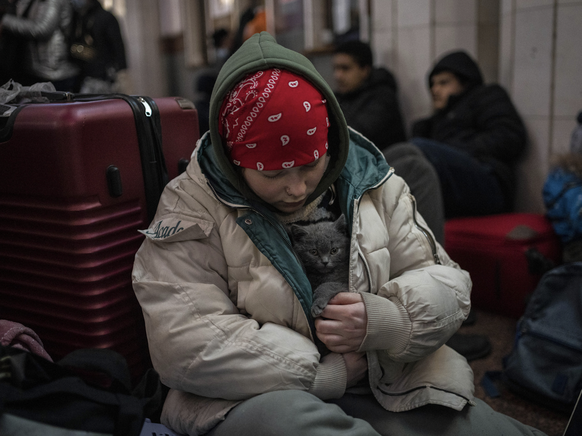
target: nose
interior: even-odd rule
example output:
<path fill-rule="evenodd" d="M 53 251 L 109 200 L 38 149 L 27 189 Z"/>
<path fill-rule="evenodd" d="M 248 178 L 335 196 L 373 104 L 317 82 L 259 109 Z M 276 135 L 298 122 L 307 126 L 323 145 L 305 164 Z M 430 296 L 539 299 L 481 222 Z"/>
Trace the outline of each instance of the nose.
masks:
<path fill-rule="evenodd" d="M 307 186 L 305 178 L 300 175 L 302 174 L 295 174 L 294 176 L 290 177 L 286 187 L 286 192 L 291 196 L 298 198 L 303 198 L 307 191 Z"/>
<path fill-rule="evenodd" d="M 333 78 L 336 82 L 341 84 L 343 80 L 343 74 L 342 70 L 338 68 L 334 68 L 333 73 Z"/>

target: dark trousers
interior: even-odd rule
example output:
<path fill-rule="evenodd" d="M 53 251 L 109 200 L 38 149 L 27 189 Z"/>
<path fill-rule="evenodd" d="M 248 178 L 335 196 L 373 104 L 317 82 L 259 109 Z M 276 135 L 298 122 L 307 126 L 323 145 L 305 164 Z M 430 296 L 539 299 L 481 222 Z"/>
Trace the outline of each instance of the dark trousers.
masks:
<path fill-rule="evenodd" d="M 425 138 L 414 138 L 410 141 L 417 146 L 432 164 L 438 174 L 441 186 L 446 219 L 461 216 L 477 216 L 495 214 L 504 212 L 505 200 L 500 184 L 491 166 L 479 161 L 467 153 L 449 145 Z"/>

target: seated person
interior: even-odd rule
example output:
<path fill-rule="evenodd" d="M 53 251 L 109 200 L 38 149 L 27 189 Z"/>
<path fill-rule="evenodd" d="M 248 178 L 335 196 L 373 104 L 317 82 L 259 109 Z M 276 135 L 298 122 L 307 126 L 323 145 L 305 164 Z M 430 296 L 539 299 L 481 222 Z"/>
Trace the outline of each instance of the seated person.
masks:
<path fill-rule="evenodd" d="M 395 143 L 404 141 L 406 136 L 398 99 L 396 82 L 392 74 L 384 68 L 373 66 L 373 58 L 370 46 L 366 43 L 359 41 L 349 41 L 342 44 L 335 49 L 333 59 L 334 78 L 336 85 L 336 96 L 349 126 L 361 133 L 382 150 Z"/>
<path fill-rule="evenodd" d="M 358 133 L 349 131 L 331 89 L 305 56 L 279 46 L 267 32 L 253 35 L 225 64 L 218 77 L 210 108 L 210 133 L 198 143 L 186 172 L 167 184 L 152 224 L 176 228 L 162 237 L 145 230 L 146 239 L 136 255 L 132 285 L 142 308 L 153 365 L 169 389 L 162 414 L 162 423 L 181 434 L 235 435 L 445 435 L 476 434 L 537 435 L 543 434 L 493 410 L 473 396 L 473 374 L 465 359 L 444 344 L 470 312 L 470 277 L 432 239 L 421 216 L 414 216 L 407 184 L 391 172 L 381 153 Z M 290 225 L 305 226 L 344 214 L 349 242 L 336 250 L 347 250 L 348 282 L 315 320 L 311 312 L 312 288 L 285 229 Z M 318 338 L 330 352 L 322 356 L 314 339 Z"/>
<path fill-rule="evenodd" d="M 429 75 L 429 85 L 433 103 L 434 114 L 413 124 L 411 142 L 421 149 L 438 173 L 443 194 L 445 218 L 461 216 L 483 215 L 507 212 L 512 209 L 514 190 L 514 164 L 526 147 L 526 133 L 524 125 L 506 91 L 497 84 L 485 85 L 479 67 L 473 59 L 463 51 L 456 51 L 445 56 L 436 63 Z"/>
<path fill-rule="evenodd" d="M 415 197 L 418 210 L 423 216 L 438 242 L 442 244 L 444 240 L 444 213 L 442 196 L 437 173 L 433 166 L 419 150 L 409 144 L 404 143 L 406 136 L 398 99 L 396 82 L 392 74 L 386 69 L 373 66 L 373 55 L 370 47 L 367 43 L 359 41 L 347 41 L 335 48 L 333 59 L 334 79 L 336 87 L 336 96 L 348 125 L 359 132 L 376 145 L 384 154 L 389 164 L 394 167 L 397 174 L 405 179 Z"/>

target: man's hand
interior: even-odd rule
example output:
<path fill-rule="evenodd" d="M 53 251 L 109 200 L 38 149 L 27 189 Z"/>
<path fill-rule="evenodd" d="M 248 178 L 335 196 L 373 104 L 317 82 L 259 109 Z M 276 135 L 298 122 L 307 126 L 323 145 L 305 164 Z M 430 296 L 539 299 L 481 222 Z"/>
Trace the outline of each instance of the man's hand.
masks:
<path fill-rule="evenodd" d="M 367 326 L 367 316 L 362 297 L 359 293 L 342 292 L 338 294 L 330 301 L 321 314 L 321 317 L 315 318 L 316 333 L 318 337 L 327 347 L 330 351 L 343 354 L 357 351 L 365 338 Z"/>

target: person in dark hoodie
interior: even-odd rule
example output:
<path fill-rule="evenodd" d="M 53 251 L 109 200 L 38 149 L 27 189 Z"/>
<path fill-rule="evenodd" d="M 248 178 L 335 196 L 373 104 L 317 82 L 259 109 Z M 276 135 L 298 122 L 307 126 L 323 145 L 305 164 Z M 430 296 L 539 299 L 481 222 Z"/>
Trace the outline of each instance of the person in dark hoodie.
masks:
<path fill-rule="evenodd" d="M 348 41 L 335 48 L 333 60 L 334 79 L 336 83 L 336 96 L 349 126 L 361 133 L 382 150 L 395 143 L 406 140 L 406 136 L 397 94 L 397 85 L 392 73 L 384 68 L 373 66 L 373 57 L 371 49 L 367 43 L 360 41 Z"/>
<path fill-rule="evenodd" d="M 526 132 L 523 122 L 505 90 L 497 84 L 485 84 L 479 66 L 465 51 L 456 51 L 446 55 L 436 62 L 428 77 L 434 112 L 430 117 L 419 120 L 413 124 L 411 142 L 421 149 L 438 173 L 442 191 L 446 218 L 483 215 L 507 212 L 512 209 L 514 190 L 514 164 L 526 147 Z"/>

